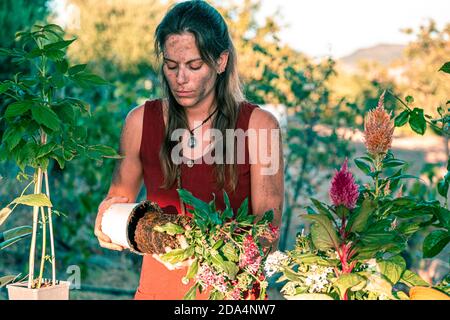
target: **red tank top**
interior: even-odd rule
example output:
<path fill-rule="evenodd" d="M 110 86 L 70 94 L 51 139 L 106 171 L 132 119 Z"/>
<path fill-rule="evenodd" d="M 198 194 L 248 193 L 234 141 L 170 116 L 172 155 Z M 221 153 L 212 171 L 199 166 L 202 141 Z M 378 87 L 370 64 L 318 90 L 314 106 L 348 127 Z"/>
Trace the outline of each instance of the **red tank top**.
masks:
<path fill-rule="evenodd" d="M 180 214 L 180 201 L 175 185 L 170 189 L 161 188 L 164 179 L 159 157 L 159 153 L 165 132 L 162 103 L 160 99 L 145 102 L 144 111 L 143 128 L 140 152 L 140 157 L 143 168 L 144 183 L 147 191 L 147 199 L 158 203 L 165 213 Z M 181 280 L 186 274 L 187 268 L 170 271 L 162 264 L 150 256 L 145 255 L 143 259 L 139 286 L 134 299 L 181 299 L 193 284 L 192 280 L 188 285 L 182 284 Z M 221 210 L 225 208 L 223 193 L 216 185 L 214 173 L 214 166 L 203 162 L 189 167 L 185 164 L 181 164 L 181 174 L 182 188 L 188 190 L 196 197 L 206 202 L 212 201 L 215 194 L 217 208 Z M 250 167 L 248 151 L 248 138 L 245 137 L 245 164 L 238 164 L 238 181 L 235 192 L 227 191 L 233 211 L 236 213 L 242 202 L 248 197 L 249 212 L 252 213 Z M 242 102 L 239 107 L 236 129 L 247 130 L 250 117 L 253 110 L 259 106 L 246 102 Z M 207 299 L 207 295 L 204 291 L 202 294 L 197 293 L 197 299 Z"/>

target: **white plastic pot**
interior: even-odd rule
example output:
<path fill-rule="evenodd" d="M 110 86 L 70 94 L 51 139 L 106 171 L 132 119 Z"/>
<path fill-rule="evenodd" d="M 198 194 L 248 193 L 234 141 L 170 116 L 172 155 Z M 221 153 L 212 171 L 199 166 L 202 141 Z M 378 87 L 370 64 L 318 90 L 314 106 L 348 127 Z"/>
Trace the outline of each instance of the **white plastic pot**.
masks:
<path fill-rule="evenodd" d="M 102 232 L 106 234 L 110 238 L 113 243 L 120 245 L 133 252 L 142 255 L 143 253 L 138 250 L 134 238 L 135 231 L 138 221 L 149 211 L 161 211 L 159 207 L 156 203 L 146 200 L 139 203 L 120 203 L 111 205 L 104 213 L 101 225 Z"/>
<path fill-rule="evenodd" d="M 106 234 L 110 238 L 113 243 L 120 245 L 125 248 L 130 249 L 130 244 L 128 238 L 128 227 L 129 219 L 131 214 L 138 204 L 139 203 L 121 203 L 111 205 L 104 213 L 101 226 L 102 232 Z"/>
<path fill-rule="evenodd" d="M 7 285 L 8 295 L 9 300 L 69 300 L 69 296 L 70 282 L 66 281 L 59 281 L 58 284 L 53 285 L 36 289 L 30 289 L 27 287 L 28 283 L 26 282 L 21 282 Z"/>

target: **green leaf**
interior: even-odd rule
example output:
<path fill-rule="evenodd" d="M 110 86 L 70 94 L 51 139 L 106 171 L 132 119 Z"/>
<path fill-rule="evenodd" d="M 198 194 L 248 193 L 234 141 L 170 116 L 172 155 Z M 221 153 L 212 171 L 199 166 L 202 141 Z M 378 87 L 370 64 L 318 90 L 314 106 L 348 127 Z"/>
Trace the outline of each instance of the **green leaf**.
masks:
<path fill-rule="evenodd" d="M 326 208 L 324 204 L 323 204 L 318 200 L 314 198 L 310 198 L 314 205 L 316 207 L 320 214 L 324 214 L 325 215 L 332 221 L 334 221 L 334 219 L 332 213 Z"/>
<path fill-rule="evenodd" d="M 261 224 L 265 222 L 272 222 L 274 217 L 274 214 L 273 209 L 269 209 L 271 210 L 267 210 L 263 215 L 263 216 L 259 222 Z"/>
<path fill-rule="evenodd" d="M 450 62 L 446 62 L 439 70 L 440 71 L 442 71 L 446 73 L 450 73 Z"/>
<path fill-rule="evenodd" d="M 421 135 L 425 134 L 426 128 L 426 121 L 424 116 L 424 112 L 422 109 L 416 108 L 410 113 L 409 125 L 410 124 L 412 130 Z"/>
<path fill-rule="evenodd" d="M 26 100 L 22 101 L 18 101 L 13 103 L 8 106 L 5 112 L 4 117 L 7 118 L 18 116 L 23 114 L 29 110 L 35 103 L 34 101 Z"/>
<path fill-rule="evenodd" d="M 170 235 L 173 236 L 179 234 L 183 234 L 185 233 L 185 229 L 182 227 L 178 225 L 171 222 L 169 222 L 161 226 L 155 226 L 154 229 L 155 231 L 163 233 L 165 232 Z"/>
<path fill-rule="evenodd" d="M 11 151 L 18 145 L 22 138 L 24 134 L 25 129 L 22 125 L 18 125 L 16 126 L 9 126 L 4 133 L 3 137 L 3 141 L 7 146 L 8 151 Z"/>
<path fill-rule="evenodd" d="M 235 262 L 239 261 L 239 256 L 237 251 L 235 247 L 231 242 L 227 242 L 223 247 L 221 250 L 225 257 L 230 261 Z"/>
<path fill-rule="evenodd" d="M 364 161 L 360 158 L 355 158 L 354 161 L 357 167 L 365 174 L 369 174 L 371 171 L 371 166 Z"/>
<path fill-rule="evenodd" d="M 336 231 L 333 227 L 331 220 L 325 215 L 321 214 L 315 215 L 301 215 L 304 219 L 312 221 L 311 232 L 312 240 L 314 245 L 317 249 L 326 251 L 327 249 L 334 248 L 338 248 L 339 240 Z"/>
<path fill-rule="evenodd" d="M 405 161 L 398 159 L 388 159 L 390 160 L 383 161 L 383 168 L 389 168 L 401 166 L 407 164 Z"/>
<path fill-rule="evenodd" d="M 411 96 L 407 96 L 405 99 L 408 104 L 410 104 L 414 102 L 414 98 Z"/>
<path fill-rule="evenodd" d="M 11 213 L 13 211 L 8 207 L 6 207 L 0 210 L 0 226 L 4 223 Z"/>
<path fill-rule="evenodd" d="M 0 250 L 4 249 L 17 242 L 31 235 L 32 231 L 32 227 L 28 226 L 21 226 L 23 227 L 18 227 L 8 230 L 4 232 L 0 233 L 0 238 L 5 240 L 0 242 Z"/>
<path fill-rule="evenodd" d="M 401 282 L 411 287 L 416 286 L 423 286 L 427 287 L 431 285 L 420 277 L 420 276 L 413 272 L 409 270 L 405 270 L 400 280 L 400 282 Z"/>
<path fill-rule="evenodd" d="M 450 240 L 450 233 L 445 230 L 433 230 L 425 239 L 423 245 L 423 258 L 431 258 L 435 256 L 440 253 L 449 242 Z"/>
<path fill-rule="evenodd" d="M 438 182 L 437 187 L 438 192 L 442 197 L 447 198 L 447 196 L 449 188 L 449 182 L 447 179 L 443 179 Z"/>
<path fill-rule="evenodd" d="M 241 205 L 238 210 L 236 218 L 237 221 L 240 222 L 247 217 L 248 213 L 248 196 L 241 204 Z"/>
<path fill-rule="evenodd" d="M 44 50 L 46 51 L 51 50 L 56 50 L 63 49 L 67 47 L 77 39 L 72 39 L 70 40 L 66 40 L 60 41 L 53 43 L 48 44 L 44 46 Z"/>
<path fill-rule="evenodd" d="M 40 146 L 36 157 L 39 158 L 46 156 L 54 150 L 57 146 L 58 145 L 54 142 L 49 142 L 51 143 L 47 143 L 44 145 Z"/>
<path fill-rule="evenodd" d="M 32 206 L 44 207 L 44 206 L 48 207 L 52 207 L 52 204 L 48 197 L 44 194 L 40 193 L 38 194 L 34 194 L 24 195 L 14 199 L 12 203 L 23 204 L 23 205 Z"/>
<path fill-rule="evenodd" d="M 10 82 L 4 82 L 6 83 L 1 83 L 0 86 L 0 94 L 2 94 L 8 90 L 12 85 L 12 83 Z"/>
<path fill-rule="evenodd" d="M 348 289 L 358 286 L 358 287 L 365 283 L 365 278 L 355 273 L 349 273 L 347 274 L 342 274 L 333 284 L 333 285 L 338 291 L 341 298 L 343 298 Z"/>
<path fill-rule="evenodd" d="M 213 250 L 217 250 L 223 245 L 224 241 L 221 239 L 217 241 L 212 247 Z"/>
<path fill-rule="evenodd" d="M 104 145 L 92 145 L 88 147 L 88 152 L 93 152 L 98 153 L 101 157 L 110 158 L 114 158 L 116 159 L 121 158 L 117 153 L 115 149 L 111 147 Z"/>
<path fill-rule="evenodd" d="M 184 300 L 194 300 L 196 299 L 196 295 L 198 284 L 199 283 L 197 283 L 193 285 L 184 296 L 183 299 Z"/>
<path fill-rule="evenodd" d="M 235 262 L 228 261 L 224 261 L 223 264 L 224 271 L 231 280 L 234 280 L 236 276 L 239 271 L 239 269 L 238 264 L 237 266 Z"/>
<path fill-rule="evenodd" d="M 39 105 L 36 105 L 36 106 L 32 108 L 32 116 L 35 121 L 40 124 L 45 126 L 50 129 L 54 131 L 58 131 L 60 128 L 60 121 L 57 115 L 54 111 L 47 107 Z"/>
<path fill-rule="evenodd" d="M 65 52 L 61 50 L 55 49 L 45 50 L 45 56 L 51 60 L 54 61 L 59 61 L 65 58 Z"/>
<path fill-rule="evenodd" d="M 406 124 L 409 118 L 410 114 L 409 110 L 404 110 L 404 111 L 400 113 L 397 117 L 395 117 L 394 121 L 395 127 L 401 127 Z"/>
<path fill-rule="evenodd" d="M 175 264 L 179 262 L 181 262 L 185 260 L 185 255 L 188 248 L 184 249 L 175 249 L 170 251 L 166 253 L 161 256 L 161 260 L 162 260 L 171 264 Z"/>
<path fill-rule="evenodd" d="M 55 62 L 56 70 L 61 74 L 65 74 L 68 70 L 68 61 L 65 59 L 61 59 L 63 60 L 57 61 Z"/>
<path fill-rule="evenodd" d="M 84 71 L 87 65 L 88 64 L 78 64 L 80 65 L 75 65 L 69 68 L 68 71 L 69 75 L 74 75 L 80 72 Z"/>
<path fill-rule="evenodd" d="M 350 215 L 349 222 L 347 228 L 350 232 L 359 232 L 357 233 L 364 231 L 366 228 L 367 224 L 370 214 L 374 211 L 375 207 L 375 202 L 368 198 L 365 198 L 359 210 Z"/>
<path fill-rule="evenodd" d="M 395 285 L 400 279 L 403 273 L 406 268 L 406 263 L 404 259 L 400 256 L 395 256 L 385 260 L 378 260 L 377 263 L 380 269 L 380 273 L 384 275 L 391 283 L 393 285 Z"/>
<path fill-rule="evenodd" d="M 197 273 L 198 273 L 199 265 L 198 259 L 194 259 L 190 266 L 189 267 L 187 273 L 185 277 L 188 279 L 190 279 L 194 278 Z"/>
<path fill-rule="evenodd" d="M 94 74 L 85 72 L 81 72 L 74 75 L 73 74 L 73 79 L 74 79 L 80 83 L 86 85 L 107 85 L 110 83 L 105 80 L 99 76 Z"/>

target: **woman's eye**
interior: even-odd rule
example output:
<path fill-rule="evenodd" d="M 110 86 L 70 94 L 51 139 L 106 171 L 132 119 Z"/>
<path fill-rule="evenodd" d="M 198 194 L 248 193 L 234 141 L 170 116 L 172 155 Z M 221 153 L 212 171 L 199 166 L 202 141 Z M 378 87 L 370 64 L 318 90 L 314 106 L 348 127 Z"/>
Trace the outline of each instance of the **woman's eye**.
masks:
<path fill-rule="evenodd" d="M 195 63 L 197 64 L 192 64 L 191 63 L 190 68 L 194 70 L 198 70 L 202 67 L 203 63 Z"/>
<path fill-rule="evenodd" d="M 173 70 L 177 68 L 177 65 L 173 64 L 170 64 L 166 63 L 166 65 L 169 70 Z"/>

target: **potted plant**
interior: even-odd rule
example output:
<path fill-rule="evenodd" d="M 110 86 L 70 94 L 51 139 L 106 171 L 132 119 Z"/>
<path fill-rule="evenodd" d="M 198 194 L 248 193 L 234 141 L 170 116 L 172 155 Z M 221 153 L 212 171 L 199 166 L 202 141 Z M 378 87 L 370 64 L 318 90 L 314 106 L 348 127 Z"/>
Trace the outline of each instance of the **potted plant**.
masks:
<path fill-rule="evenodd" d="M 30 30 L 16 33 L 16 39 L 23 44 L 22 49 L 0 49 L 0 55 L 13 57 L 13 63 L 30 65 L 28 74 L 17 73 L 13 78 L 0 83 L 0 96 L 6 101 L 7 107 L 2 111 L 0 120 L 4 122 L 6 129 L 3 135 L 0 150 L 0 161 L 10 160 L 17 164 L 20 171 L 17 177 L 20 182 L 21 177 L 31 180 L 20 195 L 1 210 L 2 224 L 19 204 L 33 207 L 29 261 L 27 281 L 7 285 L 10 299 L 69 299 L 69 283 L 56 280 L 56 265 L 51 196 L 49 186 L 49 165 L 57 163 L 62 170 L 67 162 L 72 160 L 77 156 L 87 156 L 98 161 L 103 157 L 120 158 L 114 149 L 103 145 L 85 145 L 86 131 L 83 127 L 77 126 L 77 119 L 84 114 L 90 115 L 89 105 L 85 102 L 65 94 L 70 85 L 87 89 L 93 86 L 108 84 L 102 78 L 86 71 L 86 65 L 82 64 L 70 66 L 66 57 L 66 50 L 75 39 L 64 40 L 64 31 L 57 24 L 34 25 Z M 9 244 L 25 236 L 31 230 L 22 228 L 7 232 Z M 35 258 L 38 247 L 37 240 L 39 233 L 41 240 L 41 253 L 38 276 L 35 275 Z M 52 263 L 52 275 L 50 280 L 44 280 L 44 268 L 47 260 Z M 26 168 L 32 168 L 32 174 L 27 174 Z M 49 245 L 51 253 L 46 253 Z M 33 192 L 28 191 L 33 186 Z"/>

